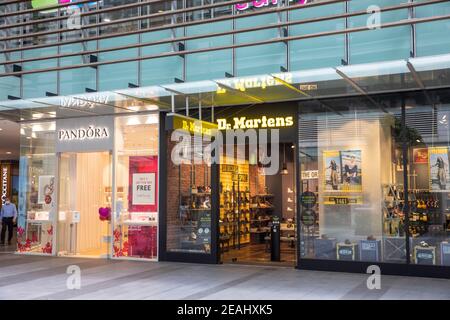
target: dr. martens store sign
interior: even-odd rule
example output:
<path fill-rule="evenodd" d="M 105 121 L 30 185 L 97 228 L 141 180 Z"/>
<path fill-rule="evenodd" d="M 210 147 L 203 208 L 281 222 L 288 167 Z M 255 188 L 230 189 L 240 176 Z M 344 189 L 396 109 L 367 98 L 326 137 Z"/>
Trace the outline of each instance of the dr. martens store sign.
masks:
<path fill-rule="evenodd" d="M 258 118 L 248 118 L 244 116 L 240 117 L 233 117 L 232 123 L 229 123 L 227 119 L 217 119 L 218 126 L 219 130 L 242 129 L 248 129 L 271 128 L 279 128 L 290 127 L 294 125 L 294 116 L 280 117 L 272 117 L 264 115 Z"/>
<path fill-rule="evenodd" d="M 267 130 L 278 129 L 281 141 L 292 142 L 296 135 L 297 127 L 297 103 L 286 102 L 288 103 L 277 103 L 261 105 L 257 105 L 250 107 L 235 107 L 217 108 L 215 113 L 216 115 L 216 122 L 219 130 L 248 130 L 252 129 L 256 130 L 265 129 Z"/>

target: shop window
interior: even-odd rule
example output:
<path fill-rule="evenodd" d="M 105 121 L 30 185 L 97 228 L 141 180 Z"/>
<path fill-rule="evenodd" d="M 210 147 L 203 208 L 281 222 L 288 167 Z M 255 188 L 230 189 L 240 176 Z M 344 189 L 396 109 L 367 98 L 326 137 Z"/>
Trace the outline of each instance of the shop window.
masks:
<path fill-rule="evenodd" d="M 348 101 L 337 101 L 335 112 L 311 113 L 303 112 L 300 116 L 299 158 L 301 171 L 300 208 L 300 259 L 336 260 L 405 263 L 407 259 L 403 187 L 403 167 L 401 137 L 400 106 L 381 111 L 360 100 L 352 102 Z M 300 110 L 308 110 L 306 105 Z"/>
<path fill-rule="evenodd" d="M 55 122 L 47 122 L 21 126 L 21 150 L 20 167 L 19 198 L 17 236 L 17 248 L 18 252 L 49 254 L 53 254 L 53 249 L 54 221 L 56 217 L 57 209 L 56 197 L 57 193 L 56 173 L 57 163 L 55 152 Z"/>
<path fill-rule="evenodd" d="M 406 118 L 408 138 L 408 194 L 410 207 L 409 222 L 410 241 L 411 263 L 423 265 L 450 265 L 450 246 L 449 242 L 450 230 L 450 212 L 449 208 L 450 202 L 449 194 L 450 188 L 450 153 L 449 144 L 450 130 L 449 126 L 450 112 L 450 105 L 446 104 L 437 105 L 434 109 L 430 106 L 412 102 L 407 102 L 407 114 Z"/>
<path fill-rule="evenodd" d="M 211 176 L 212 172 L 210 161 L 202 157 L 203 150 L 206 144 L 194 137 L 192 132 L 177 129 L 168 131 L 167 138 L 168 147 L 167 158 L 167 210 L 167 225 L 166 252 L 171 253 L 186 253 L 208 255 L 212 254 L 212 226 L 211 221 L 212 209 Z M 186 120 L 190 122 L 195 120 Z"/>
<path fill-rule="evenodd" d="M 113 249 L 112 256 L 117 257 L 126 257 L 150 259 L 158 259 L 158 181 L 159 177 L 158 170 L 158 114 L 150 114 L 152 115 L 121 117 L 116 119 L 115 188 L 115 213 L 113 237 Z"/>

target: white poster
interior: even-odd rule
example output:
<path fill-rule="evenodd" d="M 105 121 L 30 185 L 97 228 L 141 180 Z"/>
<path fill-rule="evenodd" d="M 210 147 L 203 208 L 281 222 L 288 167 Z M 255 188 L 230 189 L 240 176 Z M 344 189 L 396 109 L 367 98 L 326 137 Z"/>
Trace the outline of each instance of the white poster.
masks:
<path fill-rule="evenodd" d="M 55 180 L 54 176 L 46 175 L 44 176 L 39 176 L 38 195 L 38 204 L 43 204 L 50 205 L 53 201 L 55 184 Z"/>
<path fill-rule="evenodd" d="M 155 173 L 134 173 L 132 180 L 133 187 L 132 200 L 132 205 L 155 205 Z"/>

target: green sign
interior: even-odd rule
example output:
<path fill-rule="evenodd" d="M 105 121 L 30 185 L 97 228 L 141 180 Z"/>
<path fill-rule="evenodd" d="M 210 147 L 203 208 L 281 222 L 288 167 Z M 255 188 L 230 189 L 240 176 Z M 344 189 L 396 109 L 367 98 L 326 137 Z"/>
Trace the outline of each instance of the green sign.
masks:
<path fill-rule="evenodd" d="M 33 9 L 38 9 L 47 7 L 52 6 L 58 5 L 59 4 L 58 0 L 32 0 L 31 4 Z"/>

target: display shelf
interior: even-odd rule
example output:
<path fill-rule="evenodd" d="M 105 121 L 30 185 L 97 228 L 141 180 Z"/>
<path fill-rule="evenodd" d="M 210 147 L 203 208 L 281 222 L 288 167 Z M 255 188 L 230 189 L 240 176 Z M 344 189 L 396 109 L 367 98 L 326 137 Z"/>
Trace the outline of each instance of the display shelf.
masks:
<path fill-rule="evenodd" d="M 27 223 L 32 224 L 37 224 L 35 225 L 41 224 L 45 224 L 52 223 L 52 221 L 48 220 L 39 220 L 33 219 L 29 219 L 28 218 Z"/>
<path fill-rule="evenodd" d="M 236 172 L 221 171 L 220 176 L 220 181 L 221 185 L 220 190 L 220 215 L 219 219 L 223 221 L 228 220 L 220 224 L 220 236 L 224 239 L 229 238 L 230 245 L 239 246 L 250 242 L 249 222 L 245 220 L 250 220 L 250 210 L 249 206 L 250 202 L 250 197 L 249 170 L 248 163 L 235 165 Z M 238 179 L 232 179 L 238 177 Z"/>
<path fill-rule="evenodd" d="M 123 221 L 122 223 L 123 225 L 138 226 L 158 226 L 158 222 L 156 221 L 135 221 L 129 220 L 127 221 Z"/>

